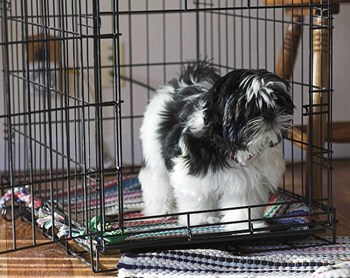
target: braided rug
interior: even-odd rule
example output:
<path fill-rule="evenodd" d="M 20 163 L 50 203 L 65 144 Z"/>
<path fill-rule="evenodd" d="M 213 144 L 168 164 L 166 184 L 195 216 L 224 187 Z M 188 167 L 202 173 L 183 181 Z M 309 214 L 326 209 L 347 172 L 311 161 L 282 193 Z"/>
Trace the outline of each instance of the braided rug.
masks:
<path fill-rule="evenodd" d="M 294 244 L 292 249 L 289 245 L 280 244 L 268 245 L 259 245 L 244 247 L 247 255 L 237 255 L 224 251 L 212 249 L 199 249 L 177 250 L 143 253 L 127 253 L 122 256 L 118 265 L 118 277 L 224 277 L 322 277 L 326 278 L 345 277 L 350 277 L 350 237 L 337 237 L 337 244 L 330 244 L 318 239 L 308 239 Z"/>

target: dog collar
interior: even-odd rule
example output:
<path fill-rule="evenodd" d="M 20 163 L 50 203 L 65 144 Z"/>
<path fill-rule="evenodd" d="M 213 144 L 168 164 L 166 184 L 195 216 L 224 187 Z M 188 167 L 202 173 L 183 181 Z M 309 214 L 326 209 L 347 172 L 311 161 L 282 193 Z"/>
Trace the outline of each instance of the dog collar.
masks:
<path fill-rule="evenodd" d="M 227 155 L 230 159 L 234 160 L 235 158 L 235 153 L 232 151 L 228 152 L 228 155 Z"/>

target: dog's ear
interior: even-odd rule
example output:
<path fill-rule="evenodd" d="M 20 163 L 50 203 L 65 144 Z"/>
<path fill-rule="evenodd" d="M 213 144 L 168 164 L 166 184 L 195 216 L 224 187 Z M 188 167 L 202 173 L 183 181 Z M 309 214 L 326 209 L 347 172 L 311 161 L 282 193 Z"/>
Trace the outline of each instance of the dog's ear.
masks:
<path fill-rule="evenodd" d="M 211 89 L 206 92 L 204 96 L 205 104 L 204 108 L 206 112 L 205 119 L 205 124 L 217 124 L 222 125 L 222 119 L 226 102 L 224 95 L 228 85 L 229 77 L 227 74 L 226 76 L 219 78 L 214 84 Z"/>
<path fill-rule="evenodd" d="M 237 136 L 237 126 L 234 117 L 228 117 L 224 114 L 234 115 L 234 107 L 236 106 L 238 99 L 234 96 L 238 95 L 239 86 L 242 76 L 242 71 L 240 70 L 231 72 L 217 80 L 213 86 L 205 95 L 205 115 L 204 119 L 205 125 L 215 134 L 219 134 L 226 147 L 235 148 L 235 144 L 234 140 Z M 238 145 L 236 147 L 238 150 Z"/>
<path fill-rule="evenodd" d="M 222 135 L 222 127 L 223 111 L 224 107 L 223 102 L 223 89 L 225 85 L 226 79 L 225 77 L 221 77 L 215 82 L 213 86 L 209 91 L 205 93 L 204 98 L 205 103 L 204 108 L 204 120 L 205 126 L 218 133 L 216 134 Z"/>

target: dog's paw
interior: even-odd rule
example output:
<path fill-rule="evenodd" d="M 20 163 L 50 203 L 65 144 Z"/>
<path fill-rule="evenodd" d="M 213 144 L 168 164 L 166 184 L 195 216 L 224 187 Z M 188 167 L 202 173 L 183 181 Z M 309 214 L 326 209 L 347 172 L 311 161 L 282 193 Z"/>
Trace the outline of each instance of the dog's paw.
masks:
<path fill-rule="evenodd" d="M 262 221 L 252 222 L 254 233 L 262 233 L 269 232 L 269 230 L 267 229 L 269 226 L 266 222 Z M 258 229 L 260 230 L 257 230 Z"/>
<path fill-rule="evenodd" d="M 269 231 L 266 228 L 269 226 L 264 222 L 261 221 L 257 222 L 252 222 L 252 230 L 250 228 L 248 222 L 242 223 L 225 224 L 225 230 L 230 232 L 234 232 L 240 234 L 250 234 L 252 231 L 255 235 L 257 233 L 264 233 Z"/>
<path fill-rule="evenodd" d="M 142 214 L 146 216 L 155 216 L 162 215 L 166 216 L 167 214 L 171 214 L 175 212 L 174 209 L 168 207 L 162 206 L 164 207 L 156 206 L 144 206 L 146 207 L 142 210 Z"/>
<path fill-rule="evenodd" d="M 201 213 L 199 214 L 191 214 L 190 217 L 190 224 L 191 226 L 198 225 L 212 224 L 219 223 L 220 221 L 219 217 L 209 213 Z M 187 226 L 188 222 L 188 220 L 187 215 L 180 215 L 178 219 L 179 224 L 182 226 Z"/>
<path fill-rule="evenodd" d="M 240 233 L 247 234 L 249 233 L 249 227 L 247 223 L 234 223 L 232 224 L 225 224 L 224 227 L 226 231 L 231 232 L 237 233 L 242 234 Z"/>

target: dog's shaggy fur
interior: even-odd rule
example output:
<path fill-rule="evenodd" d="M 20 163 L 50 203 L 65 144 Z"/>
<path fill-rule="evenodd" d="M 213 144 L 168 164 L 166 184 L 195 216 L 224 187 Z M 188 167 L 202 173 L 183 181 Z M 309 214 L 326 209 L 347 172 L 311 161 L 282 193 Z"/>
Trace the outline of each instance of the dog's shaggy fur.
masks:
<path fill-rule="evenodd" d="M 139 176 L 142 187 L 145 206 L 144 213 L 148 215 L 157 215 L 175 212 L 185 212 L 247 206 L 267 203 L 269 194 L 275 190 L 281 179 L 285 169 L 280 143 L 284 134 L 290 126 L 294 107 L 288 82 L 265 70 L 235 70 L 222 77 L 217 74 L 215 69 L 205 61 L 190 64 L 182 70 L 180 77 L 171 81 L 157 92 L 147 107 L 141 129 L 142 148 L 145 161 Z M 243 209 L 227 210 L 218 213 L 204 213 L 192 214 L 190 218 L 191 225 L 207 223 L 241 221 L 248 220 L 248 208 Z M 262 218 L 262 207 L 251 209 L 251 219 Z M 247 223 L 225 225 L 230 230 L 247 229 Z M 187 225 L 186 214 L 179 218 L 180 224 Z M 265 224 L 259 223 L 256 227 Z"/>

